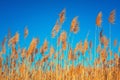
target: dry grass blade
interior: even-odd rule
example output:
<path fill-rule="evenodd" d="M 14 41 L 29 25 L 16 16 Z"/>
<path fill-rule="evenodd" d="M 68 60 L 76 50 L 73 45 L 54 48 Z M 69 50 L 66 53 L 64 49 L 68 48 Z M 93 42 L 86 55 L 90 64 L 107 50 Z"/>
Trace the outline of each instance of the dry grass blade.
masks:
<path fill-rule="evenodd" d="M 28 57 L 35 51 L 37 44 L 37 39 L 35 39 L 33 38 L 28 49 L 27 56 Z"/>
<path fill-rule="evenodd" d="M 74 52 L 75 54 L 78 50 L 79 52 L 80 44 L 81 43 L 77 43 L 75 49 L 74 48 Z"/>
<path fill-rule="evenodd" d="M 64 8 L 60 14 L 59 15 L 61 25 L 64 21 L 65 19 L 65 14 L 66 10 Z"/>
<path fill-rule="evenodd" d="M 48 48 L 48 44 L 47 40 L 45 40 L 41 48 L 40 49 L 41 54 L 44 55 L 44 52 L 46 52 Z"/>
<path fill-rule="evenodd" d="M 28 33 L 28 29 L 29 28 L 25 27 L 24 32 L 24 38 L 26 38 L 27 37 L 29 32 Z"/>
<path fill-rule="evenodd" d="M 2 57 L 0 55 L 0 71 L 2 67 Z"/>
<path fill-rule="evenodd" d="M 120 54 L 120 45 L 119 47 L 119 50 L 118 50 Z"/>
<path fill-rule="evenodd" d="M 79 45 L 79 49 L 82 53 L 82 47 L 83 49 L 82 45 L 82 41 L 80 41 Z"/>
<path fill-rule="evenodd" d="M 84 51 L 86 52 L 88 49 L 88 43 L 87 38 L 84 42 Z"/>
<path fill-rule="evenodd" d="M 49 52 L 50 56 L 52 56 L 52 55 L 55 51 L 53 46 L 51 46 L 50 49 L 50 54 Z"/>
<path fill-rule="evenodd" d="M 94 63 L 95 67 L 96 66 L 100 64 L 100 58 L 97 58 Z"/>
<path fill-rule="evenodd" d="M 25 48 L 23 48 L 21 52 L 22 59 L 23 58 L 24 58 L 26 54 L 26 52 L 27 52 Z"/>
<path fill-rule="evenodd" d="M 2 42 L 2 47 L 6 46 L 5 45 L 6 40 L 7 40 L 5 36 L 4 39 Z"/>
<path fill-rule="evenodd" d="M 26 66 L 23 62 L 19 68 L 19 70 L 21 74 L 25 72 L 26 68 Z"/>
<path fill-rule="evenodd" d="M 99 28 L 101 26 L 102 20 L 102 12 L 99 12 L 99 13 L 96 19 L 96 24 Z"/>
<path fill-rule="evenodd" d="M 97 48 L 97 53 L 100 53 L 101 49 L 101 45 L 99 44 Z"/>
<path fill-rule="evenodd" d="M 100 38 L 100 40 L 103 36 L 103 28 L 100 32 L 100 36 L 99 34 Z"/>
<path fill-rule="evenodd" d="M 105 62 L 107 58 L 107 52 L 105 48 L 103 49 L 102 49 L 100 53 L 100 57 L 103 63 L 104 62 Z"/>
<path fill-rule="evenodd" d="M 113 52 L 112 54 L 112 50 L 110 50 L 110 56 L 112 56 Z"/>
<path fill-rule="evenodd" d="M 119 55 L 116 53 L 114 53 L 114 57 L 116 61 L 117 60 L 119 59 Z"/>
<path fill-rule="evenodd" d="M 66 41 L 62 43 L 62 49 L 65 50 L 66 50 L 67 46 L 67 42 Z"/>
<path fill-rule="evenodd" d="M 2 48 L 2 53 L 6 53 L 6 49 L 4 45 Z"/>
<path fill-rule="evenodd" d="M 114 24 L 115 20 L 115 10 L 112 10 L 110 14 L 109 19 L 108 19 L 111 24 Z"/>
<path fill-rule="evenodd" d="M 54 38 L 56 36 L 60 29 L 60 24 L 59 26 L 58 19 L 55 25 L 52 30 L 52 37 Z"/>
<path fill-rule="evenodd" d="M 14 36 L 9 40 L 8 45 L 13 44 L 11 45 L 15 45 L 19 40 L 19 34 L 20 33 L 16 32 L 15 36 Z"/>
<path fill-rule="evenodd" d="M 68 59 L 71 60 L 72 58 L 73 52 L 71 47 L 68 54 Z"/>
<path fill-rule="evenodd" d="M 54 55 L 54 59 L 56 59 L 57 58 L 59 53 L 57 51 Z"/>
<path fill-rule="evenodd" d="M 60 40 L 62 43 L 66 42 L 67 37 L 67 33 L 64 31 L 63 31 L 60 36 Z"/>
<path fill-rule="evenodd" d="M 66 39 L 67 41 L 67 34 L 64 30 L 60 35 L 60 37 L 58 39 L 58 44 L 59 46 L 61 41 L 62 43 L 62 49 L 65 50 L 66 50 L 67 44 Z"/>
<path fill-rule="evenodd" d="M 111 65 L 115 62 L 112 60 L 111 60 L 107 62 L 109 63 L 107 64 Z"/>
<path fill-rule="evenodd" d="M 43 63 L 47 61 L 49 57 L 49 55 L 47 55 L 43 57 L 41 61 L 41 63 Z"/>
<path fill-rule="evenodd" d="M 90 41 L 90 45 L 89 43 L 90 48 L 92 48 L 92 41 Z"/>
<path fill-rule="evenodd" d="M 60 59 L 61 61 L 64 57 L 64 53 L 62 53 L 61 57 L 60 55 Z"/>
<path fill-rule="evenodd" d="M 17 59 L 18 57 L 18 53 L 15 47 L 13 45 L 12 48 L 12 53 L 11 58 L 13 58 Z"/>
<path fill-rule="evenodd" d="M 78 32 L 79 28 L 78 20 L 78 16 L 74 18 L 73 19 L 71 23 L 70 31 L 76 33 Z"/>
<path fill-rule="evenodd" d="M 101 44 L 103 44 L 106 49 L 108 46 L 109 41 L 108 40 L 106 37 L 107 36 L 103 36 L 102 38 L 101 36 L 100 42 L 101 40 Z"/>

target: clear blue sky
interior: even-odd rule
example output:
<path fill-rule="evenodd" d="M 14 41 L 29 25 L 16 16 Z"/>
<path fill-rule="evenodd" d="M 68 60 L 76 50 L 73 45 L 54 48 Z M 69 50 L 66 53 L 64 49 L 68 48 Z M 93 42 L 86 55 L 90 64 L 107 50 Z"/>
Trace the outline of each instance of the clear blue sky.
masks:
<path fill-rule="evenodd" d="M 44 39 L 49 35 L 55 23 L 58 18 L 58 14 L 62 11 L 62 9 L 66 8 L 66 19 L 62 27 L 64 30 L 69 31 L 70 29 L 70 24 L 72 20 L 75 16 L 79 16 L 80 28 L 79 34 L 75 35 L 73 44 L 79 41 L 80 40 L 84 40 L 87 33 L 90 31 L 90 34 L 88 39 L 93 41 L 94 43 L 95 21 L 96 17 L 99 12 L 102 11 L 103 15 L 102 20 L 103 18 L 102 26 L 104 30 L 104 34 L 108 36 L 109 38 L 109 28 L 108 17 L 111 11 L 114 9 L 116 10 L 116 18 L 115 23 L 112 27 L 112 39 L 118 39 L 119 43 L 120 41 L 120 7 L 119 5 L 120 1 L 118 0 L 0 0 L 0 41 L 2 41 L 5 35 L 6 36 L 8 31 L 8 27 L 11 31 L 13 36 L 17 30 L 20 34 L 20 44 L 21 46 L 25 45 L 24 43 L 23 36 L 24 28 L 27 24 L 29 31 L 29 35 L 26 41 L 27 48 L 28 46 L 33 37 L 39 37 L 40 39 L 40 44 L 42 44 Z"/>
<path fill-rule="evenodd" d="M 103 26 L 106 30 L 108 26 L 109 26 L 107 17 L 108 19 L 109 14 L 112 9 L 116 9 L 116 19 L 113 31 L 115 35 L 119 36 L 117 32 L 119 31 L 120 17 L 120 11 L 119 0 L 80 0 L 0 0 L 0 33 L 1 31 L 0 37 L 1 35 L 0 41 L 2 37 L 2 36 L 6 35 L 7 31 L 9 30 L 7 30 L 9 27 L 14 34 L 17 30 L 18 31 L 21 33 L 23 32 L 25 25 L 29 25 L 28 26 L 31 36 L 34 35 L 38 35 L 41 37 L 47 36 L 45 35 L 50 32 L 55 23 L 59 13 L 60 13 L 63 8 L 66 8 L 66 20 L 64 25 L 64 29 L 69 29 L 71 20 L 75 16 L 79 16 L 80 26 L 80 30 L 82 30 L 80 33 L 82 34 L 87 32 L 89 30 L 93 30 L 95 26 L 95 19 L 99 11 L 102 11 L 103 15 Z M 47 32 L 44 31 L 48 30 L 47 31 Z M 79 35 L 81 36 L 83 35 Z M 91 33 L 92 35 L 92 32 Z"/>

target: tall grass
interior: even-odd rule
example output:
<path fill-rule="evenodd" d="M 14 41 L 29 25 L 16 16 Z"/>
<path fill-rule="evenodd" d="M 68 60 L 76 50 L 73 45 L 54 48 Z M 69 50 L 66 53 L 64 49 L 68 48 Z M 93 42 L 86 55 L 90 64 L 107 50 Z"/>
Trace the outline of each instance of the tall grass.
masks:
<path fill-rule="evenodd" d="M 46 39 L 45 39 L 43 44 L 39 47 L 38 48 L 39 43 L 39 39 L 37 38 L 33 38 L 30 44 L 26 50 L 26 46 L 22 48 L 18 45 L 21 37 L 17 31 L 14 36 L 10 37 L 10 31 L 8 32 L 8 36 L 3 39 L 1 47 L 2 47 L 1 51 L 0 52 L 0 80 L 120 80 L 120 52 L 120 46 L 117 46 L 117 39 L 113 42 L 111 40 L 111 25 L 110 27 L 110 42 L 108 39 L 104 33 L 103 35 L 103 30 L 101 30 L 99 35 L 97 35 L 97 27 L 101 27 L 102 17 L 102 12 L 99 13 L 96 19 L 95 36 L 95 41 L 94 43 L 91 39 L 90 41 L 88 40 L 89 32 L 88 32 L 86 37 L 82 43 L 82 41 L 76 42 L 76 45 L 74 49 L 73 45 L 73 41 L 74 41 L 73 37 L 75 38 L 74 34 L 76 34 L 79 30 L 78 17 L 74 17 L 72 21 L 71 22 L 70 30 L 71 31 L 67 32 L 61 28 L 65 21 L 65 14 L 66 10 L 65 9 L 59 14 L 59 18 L 56 22 L 55 26 L 53 27 L 50 40 L 54 38 L 56 39 L 56 46 L 51 45 L 54 43 L 49 44 L 49 42 L 53 42 Z M 110 24 L 114 23 L 114 10 L 110 15 L 109 20 Z M 26 40 L 29 32 L 28 27 L 25 27 L 24 32 L 24 39 Z M 38 54 L 41 54 L 43 57 L 36 62 L 36 57 L 34 57 Z M 7 54 L 7 50 L 9 53 L 8 57 L 4 58 L 3 59 L 2 55 Z M 95 64 L 91 65 L 90 65 L 92 61 L 91 57 L 92 55 L 92 59 L 95 56 L 93 63 Z M 113 47 L 118 49 L 118 52 L 116 52 L 112 49 Z M 70 38 L 72 36 L 69 34 L 73 33 L 72 41 Z M 111 47 L 112 42 L 113 44 L 114 42 L 114 46 Z M 89 54 L 90 55 L 86 56 L 85 56 L 88 52 Z M 100 56 L 96 57 L 97 53 Z M 99 44 L 97 44 L 98 39 L 99 40 Z M 110 56 L 114 58 L 114 59 L 108 57 Z M 77 61 L 77 65 L 75 65 L 76 60 Z M 94 53 L 92 53 L 92 50 L 94 50 Z M 87 63 L 89 65 L 84 65 Z M 110 55 L 115 54 L 112 56 Z M 82 59 L 79 58 L 83 57 L 82 58 Z M 57 60 L 58 62 L 55 61 Z"/>

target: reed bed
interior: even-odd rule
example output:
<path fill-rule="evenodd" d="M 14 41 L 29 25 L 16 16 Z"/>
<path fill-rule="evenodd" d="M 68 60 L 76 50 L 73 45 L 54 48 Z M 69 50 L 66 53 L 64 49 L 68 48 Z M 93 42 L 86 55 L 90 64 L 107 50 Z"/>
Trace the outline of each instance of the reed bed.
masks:
<path fill-rule="evenodd" d="M 97 30 L 97 28 L 100 28 L 100 33 L 99 31 L 95 31 L 95 44 L 92 40 L 90 41 L 88 40 L 89 32 L 88 32 L 87 36 L 84 41 L 82 41 L 76 42 L 76 45 L 74 49 L 72 41 L 74 41 L 75 40 L 70 40 L 71 35 L 72 34 L 77 34 L 80 29 L 80 25 L 78 20 L 79 16 L 75 16 L 71 22 L 70 26 L 70 30 L 71 31 L 67 32 L 61 28 L 65 21 L 66 15 L 66 9 L 63 9 L 60 13 L 58 18 L 50 34 L 52 41 L 52 39 L 56 39 L 56 46 L 53 46 L 51 42 L 46 39 L 45 39 L 43 44 L 39 47 L 38 48 L 39 42 L 40 44 L 39 38 L 33 38 L 27 50 L 25 45 L 22 49 L 19 43 L 21 35 L 17 32 L 16 32 L 14 36 L 11 36 L 10 29 L 8 32 L 8 36 L 4 38 L 1 45 L 0 56 L 0 80 L 120 80 L 120 45 L 116 38 L 112 43 L 111 38 L 111 27 L 110 30 L 110 34 L 109 38 L 105 35 L 103 30 L 104 28 L 105 27 L 101 26 L 102 22 L 102 12 L 99 12 L 95 22 L 96 22 L 95 30 Z M 113 10 L 110 14 L 108 21 L 112 26 L 115 21 L 115 10 Z M 29 31 L 28 27 L 25 27 L 24 32 L 24 40 L 26 40 L 29 35 Z M 42 58 L 37 61 L 35 61 L 36 57 L 34 57 L 38 54 L 42 54 Z M 7 54 L 7 51 L 9 54 L 7 57 L 3 58 L 2 55 Z M 98 57 L 95 57 L 93 63 L 92 61 L 94 56 L 95 56 L 98 55 Z M 97 40 L 99 40 L 99 44 L 96 43 Z M 113 50 L 116 48 L 117 52 Z M 85 55 L 88 53 L 88 54 L 87 58 Z M 92 62 L 92 65 L 89 64 Z M 82 59 L 79 58 L 82 57 Z"/>

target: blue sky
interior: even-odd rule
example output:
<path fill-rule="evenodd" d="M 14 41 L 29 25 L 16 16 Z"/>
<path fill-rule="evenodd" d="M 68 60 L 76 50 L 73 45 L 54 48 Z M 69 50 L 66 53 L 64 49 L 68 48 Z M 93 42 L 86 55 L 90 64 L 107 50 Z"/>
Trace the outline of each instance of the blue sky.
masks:
<path fill-rule="evenodd" d="M 6 0 L 2 1 L 2 0 L 0 2 L 0 32 L 1 32 L 0 36 L 2 36 L 6 35 L 6 34 L 8 30 L 6 29 L 10 28 L 13 34 L 17 31 L 19 31 L 22 35 L 25 26 L 27 25 L 29 29 L 31 36 L 38 36 L 43 37 L 50 33 L 50 32 L 54 25 L 58 17 L 58 15 L 64 7 L 65 9 L 66 7 L 66 18 L 65 22 L 63 26 L 64 29 L 69 30 L 70 26 L 70 23 L 73 17 L 78 16 L 79 16 L 80 28 L 80 34 L 84 35 L 89 29 L 92 35 L 94 30 L 95 28 L 95 20 L 98 13 L 98 12 L 102 11 L 103 15 L 103 21 L 102 26 L 106 29 L 105 32 L 109 32 L 108 31 L 107 29 L 109 25 L 108 22 L 108 17 L 111 10 L 116 9 L 116 15 L 115 28 L 111 28 L 114 29 L 111 31 L 115 34 L 114 37 L 118 36 L 117 32 L 119 31 L 120 19 L 120 10 L 119 5 L 120 1 L 116 0 L 91 0 L 93 1 L 85 0 L 57 0 L 59 1 L 51 0 L 44 1 L 40 0 Z M 0 39 L 1 40 L 2 37 Z M 40 35 L 41 34 L 43 35 Z"/>
<path fill-rule="evenodd" d="M 12 33 L 13 36 L 17 30 L 20 34 L 20 43 L 21 47 L 25 45 L 24 42 L 26 43 L 27 46 L 27 48 L 33 37 L 39 37 L 40 39 L 40 45 L 42 44 L 45 38 L 47 38 L 49 39 L 49 36 L 54 25 L 59 17 L 59 13 L 65 8 L 66 8 L 66 18 L 64 23 L 62 27 L 62 29 L 66 30 L 68 33 L 70 29 L 70 24 L 72 20 L 75 16 L 79 16 L 80 30 L 74 37 L 73 45 L 75 45 L 75 43 L 80 41 L 81 39 L 83 42 L 88 32 L 90 31 L 90 36 L 89 34 L 88 40 L 92 40 L 94 43 L 95 29 L 96 25 L 95 24 L 95 20 L 97 15 L 101 10 L 103 15 L 102 20 L 103 20 L 102 25 L 102 26 L 104 30 L 104 34 L 108 36 L 106 37 L 109 37 L 109 27 L 108 18 L 110 13 L 114 8 L 116 11 L 116 16 L 115 23 L 116 24 L 112 25 L 112 40 L 117 38 L 120 43 L 120 33 L 119 35 L 120 29 L 120 7 L 119 5 L 120 1 L 118 0 L 0 0 L 0 41 L 2 41 L 5 35 L 6 37 L 8 30 L 9 29 L 10 29 Z M 24 27 L 27 26 L 28 26 L 29 32 L 29 34 L 25 42 L 24 40 Z M 52 41 L 51 40 L 47 40 L 50 41 Z"/>
<path fill-rule="evenodd" d="M 43 37 L 50 33 L 58 17 L 58 15 L 64 7 L 65 9 L 66 7 L 66 19 L 64 25 L 63 23 L 63 28 L 67 30 L 69 30 L 71 21 L 75 16 L 79 16 L 80 28 L 81 32 L 79 33 L 83 34 L 78 36 L 81 36 L 89 30 L 90 30 L 91 34 L 94 34 L 91 32 L 95 31 L 92 29 L 95 29 L 95 20 L 98 13 L 98 12 L 102 11 L 103 15 L 103 21 L 102 26 L 106 29 L 106 33 L 109 26 L 108 21 L 108 17 L 111 10 L 116 9 L 116 15 L 115 28 L 113 28 L 112 33 L 113 31 L 114 35 L 119 36 L 118 34 L 120 21 L 120 14 L 119 1 L 117 0 L 90 0 L 75 0 L 77 1 L 71 0 L 43 0 L 7 0 L 1 0 L 0 3 L 0 32 L 1 32 L 0 36 L 2 36 L 6 35 L 6 34 L 8 30 L 6 29 L 10 28 L 13 34 L 17 31 L 19 31 L 21 34 L 23 31 L 25 26 L 27 25 L 29 29 L 31 36 L 35 35 L 38 36 Z M 1 40 L 2 37 L 0 39 Z"/>

